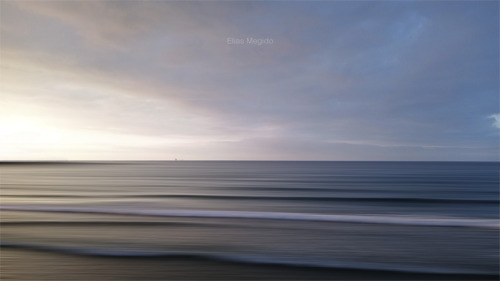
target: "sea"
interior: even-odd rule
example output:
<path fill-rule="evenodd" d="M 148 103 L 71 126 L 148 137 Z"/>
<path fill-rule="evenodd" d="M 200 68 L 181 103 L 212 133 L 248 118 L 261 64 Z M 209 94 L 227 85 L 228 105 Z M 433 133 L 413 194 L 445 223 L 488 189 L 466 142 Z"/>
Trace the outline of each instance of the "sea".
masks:
<path fill-rule="evenodd" d="M 128 257 L 189 257 L 257 264 L 379 270 L 428 273 L 477 274 L 499 274 L 499 198 L 500 162 L 406 162 L 224 161 L 134 161 L 126 162 L 5 162 L 0 164 L 1 248 L 14 248 L 85 256 Z"/>

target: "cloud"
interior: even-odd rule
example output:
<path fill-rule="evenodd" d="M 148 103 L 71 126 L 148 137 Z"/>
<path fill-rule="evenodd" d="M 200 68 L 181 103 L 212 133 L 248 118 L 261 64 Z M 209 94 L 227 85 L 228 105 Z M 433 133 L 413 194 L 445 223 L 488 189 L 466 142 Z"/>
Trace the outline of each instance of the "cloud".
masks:
<path fill-rule="evenodd" d="M 293 154 L 335 157 L 339 153 L 326 153 L 344 141 L 346 149 L 365 148 L 352 159 L 368 155 L 401 154 L 403 149 L 372 144 L 418 144 L 443 150 L 459 147 L 491 147 L 495 140 L 486 137 L 488 130 L 483 117 L 498 110 L 498 66 L 498 24 L 498 3 L 386 2 L 237 2 L 89 1 L 7 1 L 2 4 L 2 80 L 9 104 L 21 104 L 52 120 L 64 120 L 75 127 L 120 131 L 127 135 L 141 135 L 178 138 L 196 138 L 214 145 L 213 152 L 195 151 L 200 155 L 231 157 L 242 147 L 254 143 L 255 157 L 294 158 Z M 272 37 L 274 44 L 268 46 L 226 45 L 227 37 L 244 38 L 249 37 Z M 416 154 L 404 154 L 413 159 Z"/>
<path fill-rule="evenodd" d="M 500 113 L 496 114 L 493 114 L 488 117 L 489 118 L 493 119 L 493 124 L 491 125 L 497 128 L 500 129 Z"/>

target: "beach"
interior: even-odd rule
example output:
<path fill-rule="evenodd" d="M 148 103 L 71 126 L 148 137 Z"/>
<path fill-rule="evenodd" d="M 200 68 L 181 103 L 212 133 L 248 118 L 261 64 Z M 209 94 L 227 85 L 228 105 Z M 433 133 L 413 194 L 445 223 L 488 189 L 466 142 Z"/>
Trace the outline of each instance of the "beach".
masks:
<path fill-rule="evenodd" d="M 1 245 L 1 280 L 499 280 L 498 163 L 353 162 L 223 162 L 172 161 L 168 162 L 74 163 L 35 163 L 24 165 L 8 163 L 2 166 Z"/>
<path fill-rule="evenodd" d="M 2 275 L 2 280 L 118 280 L 250 280 L 498 280 L 498 275 L 436 274 L 425 274 L 384 271 L 365 270 L 331 269 L 308 267 L 296 267 L 219 261 L 189 257 L 177 258 L 142 258 L 81 256 L 57 253 L 4 248 L 1 253 Z"/>

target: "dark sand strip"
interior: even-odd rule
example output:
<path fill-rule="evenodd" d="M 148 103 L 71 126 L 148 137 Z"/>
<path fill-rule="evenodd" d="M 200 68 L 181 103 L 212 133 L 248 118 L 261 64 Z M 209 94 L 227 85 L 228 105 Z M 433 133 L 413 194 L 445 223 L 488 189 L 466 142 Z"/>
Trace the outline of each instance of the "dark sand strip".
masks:
<path fill-rule="evenodd" d="M 198 258 L 181 258 L 177 257 L 167 258 L 107 257 L 95 257 L 7 248 L 1 248 L 1 263 L 0 280 L 125 280 L 140 280 L 144 281 L 153 280 L 289 280 L 499 280 L 499 275 L 472 275 L 407 273 L 387 271 L 334 269 L 269 265 L 250 264 L 209 260 Z"/>

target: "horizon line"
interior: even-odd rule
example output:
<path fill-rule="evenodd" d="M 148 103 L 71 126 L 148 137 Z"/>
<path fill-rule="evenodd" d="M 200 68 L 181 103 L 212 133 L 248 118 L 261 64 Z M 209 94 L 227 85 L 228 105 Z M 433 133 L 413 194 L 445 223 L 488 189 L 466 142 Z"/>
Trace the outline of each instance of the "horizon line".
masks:
<path fill-rule="evenodd" d="M 60 164 L 83 163 L 112 163 L 135 162 L 476 162 L 481 163 L 488 162 L 500 162 L 500 160 L 278 160 L 280 159 L 274 160 L 218 160 L 214 159 L 208 160 L 195 160 L 169 159 L 167 160 L 0 160 L 0 164 Z"/>

